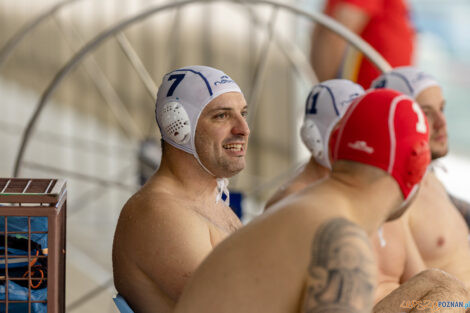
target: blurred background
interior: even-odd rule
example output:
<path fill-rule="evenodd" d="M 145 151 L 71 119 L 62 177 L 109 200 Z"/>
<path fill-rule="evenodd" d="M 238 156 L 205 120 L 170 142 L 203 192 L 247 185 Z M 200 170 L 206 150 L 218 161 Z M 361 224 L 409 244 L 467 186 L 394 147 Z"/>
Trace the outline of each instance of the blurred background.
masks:
<path fill-rule="evenodd" d="M 139 20 L 112 36 L 102 38 L 92 50 L 83 50 L 83 56 L 72 70 L 64 75 L 49 97 L 43 97 L 54 78 L 84 45 L 106 30 L 133 16 L 172 2 L 149 0 L 74 0 L 64 1 L 0 0 L 0 73 L 0 177 L 13 177 L 20 146 L 24 142 L 24 154 L 17 167 L 19 177 L 58 177 L 67 179 L 68 193 L 67 255 L 67 312 L 117 312 L 111 299 L 115 292 L 112 281 L 111 248 L 115 225 L 123 204 L 159 164 L 160 136 L 154 117 L 154 99 L 161 77 L 172 69 L 195 64 L 207 65 L 222 69 L 239 83 L 250 105 L 249 120 L 251 131 L 246 170 L 230 181 L 229 189 L 243 193 L 244 218 L 246 222 L 258 214 L 269 196 L 308 158 L 307 149 L 300 143 L 299 132 L 307 93 L 315 79 L 308 62 L 312 21 L 287 11 L 260 4 L 245 5 L 228 1 L 213 3 L 195 3 L 179 8 L 164 9 Z M 418 31 L 415 64 L 436 77 L 442 83 L 447 101 L 446 111 L 451 153 L 440 162 L 439 175 L 452 193 L 470 201 L 466 176 L 470 171 L 470 139 L 468 123 L 470 108 L 467 104 L 470 82 L 470 32 L 470 3 L 464 0 L 411 0 L 412 21 Z M 308 11 L 322 11 L 323 2 L 316 0 L 280 0 Z M 25 26 L 42 14 L 46 15 L 8 51 L 5 49 Z M 31 131 L 26 134 L 26 127 L 42 98 L 46 100 Z"/>

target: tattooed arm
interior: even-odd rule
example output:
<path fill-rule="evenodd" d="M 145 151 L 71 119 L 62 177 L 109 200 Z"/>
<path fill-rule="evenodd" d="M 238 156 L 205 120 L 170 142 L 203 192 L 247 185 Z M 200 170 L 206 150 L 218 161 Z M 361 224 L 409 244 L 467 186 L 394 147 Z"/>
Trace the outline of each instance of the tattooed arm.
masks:
<path fill-rule="evenodd" d="M 457 198 L 449 194 L 449 197 L 451 201 L 458 210 L 459 210 L 467 224 L 470 229 L 470 203 L 467 202 Z"/>
<path fill-rule="evenodd" d="M 372 310 L 376 280 L 376 266 L 372 250 L 367 235 L 360 227 L 345 219 L 337 218 L 326 222 L 316 231 L 311 250 L 311 259 L 308 271 L 308 276 L 304 294 L 304 298 L 302 312 L 315 313 L 368 313 Z"/>

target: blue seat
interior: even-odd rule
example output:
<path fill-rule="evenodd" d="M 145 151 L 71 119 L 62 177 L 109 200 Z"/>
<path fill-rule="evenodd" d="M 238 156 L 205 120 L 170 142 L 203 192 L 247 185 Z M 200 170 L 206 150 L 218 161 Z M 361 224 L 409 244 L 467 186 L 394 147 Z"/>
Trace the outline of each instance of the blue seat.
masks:
<path fill-rule="evenodd" d="M 114 302 L 118 309 L 121 313 L 134 313 L 134 312 L 130 307 L 126 301 L 120 294 L 116 294 L 113 298 Z"/>

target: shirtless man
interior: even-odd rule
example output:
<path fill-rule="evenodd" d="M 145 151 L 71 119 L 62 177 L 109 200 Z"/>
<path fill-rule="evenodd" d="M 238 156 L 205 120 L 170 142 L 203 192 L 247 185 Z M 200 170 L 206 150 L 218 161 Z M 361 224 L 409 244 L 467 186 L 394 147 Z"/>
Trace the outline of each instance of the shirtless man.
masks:
<path fill-rule="evenodd" d="M 364 90 L 361 86 L 348 80 L 336 79 L 323 82 L 313 87 L 312 91 L 307 98 L 305 119 L 301 129 L 301 137 L 304 143 L 312 153 L 312 157 L 299 174 L 284 186 L 267 202 L 266 209 L 289 195 L 301 191 L 309 185 L 322 179 L 329 175 L 331 168 L 328 144 L 332 130 L 339 121 L 354 98 L 363 94 Z M 409 230 L 401 218 L 397 220 L 384 224 L 380 231 L 381 237 L 376 231 L 371 238 L 373 249 L 378 265 L 378 281 L 374 303 L 378 302 L 410 278 L 426 268 L 417 250 Z M 428 288 L 433 288 L 423 283 L 419 287 Z M 338 109 L 335 104 L 342 104 Z M 418 286 L 412 285 L 414 289 Z"/>
<path fill-rule="evenodd" d="M 416 200 L 410 208 L 406 218 L 419 251 L 427 267 L 439 268 L 453 275 L 461 280 L 470 288 L 470 254 L 469 231 L 464 219 L 452 201 L 443 185 L 431 170 L 425 177 Z M 444 114 L 445 101 L 440 86 L 434 78 L 413 67 L 400 67 L 377 78 L 372 84 L 373 89 L 383 87 L 395 89 L 414 98 L 421 107 L 427 118 L 430 130 L 430 147 L 432 160 L 436 160 L 446 155 L 448 150 L 446 122 Z M 461 204 L 460 208 L 464 211 L 465 207 Z"/>
<path fill-rule="evenodd" d="M 328 150 L 328 146 L 330 135 L 337 124 L 353 100 L 364 93 L 364 89 L 359 85 L 344 79 L 333 79 L 319 83 L 313 87 L 307 98 L 304 121 L 300 131 L 302 141 L 311 153 L 311 156 L 309 160 L 292 179 L 279 189 L 268 201 L 266 205 L 266 209 L 270 207 L 282 199 L 305 188 L 312 183 L 328 176 L 331 168 L 330 160 Z"/>
<path fill-rule="evenodd" d="M 247 106 L 239 87 L 229 76 L 219 70 L 202 66 L 192 66 L 176 70 L 164 76 L 157 96 L 156 107 L 156 119 L 162 135 L 163 154 L 160 168 L 139 191 L 128 200 L 119 217 L 113 244 L 113 268 L 115 287 L 136 312 L 171 312 L 189 278 L 208 253 L 227 236 L 241 226 L 241 222 L 221 198 L 223 193 L 228 193 L 225 178 L 235 175 L 245 167 L 245 154 L 250 131 L 246 122 Z"/>
<path fill-rule="evenodd" d="M 177 305 L 175 312 L 225 312 L 283 312 L 370 312 L 373 304 L 376 266 L 368 238 L 387 220 L 399 217 L 406 208 L 405 203 L 410 200 L 429 163 L 428 131 L 425 119 L 420 117 L 423 113 L 409 98 L 391 90 L 373 90 L 354 101 L 344 118 L 335 141 L 332 172 L 329 177 L 280 202 L 267 213 L 236 232 L 214 249 L 197 270 L 186 287 Z M 450 299 L 464 301 L 462 294 L 463 287 L 456 282 L 452 291 L 444 295 Z"/>
<path fill-rule="evenodd" d="M 331 168 L 328 144 L 331 132 L 351 103 L 352 99 L 364 93 L 362 87 L 348 80 L 338 79 L 332 79 L 321 83 L 313 87 L 312 91 L 307 98 L 305 119 L 301 129 L 302 140 L 311 152 L 312 156 L 301 172 L 278 191 L 274 195 L 268 202 L 266 209 L 291 194 L 298 192 L 313 183 L 328 176 Z M 371 237 L 372 245 L 378 266 L 378 281 L 374 303 L 378 302 L 413 276 L 424 270 L 425 266 L 412 239 L 409 229 L 403 219 L 399 219 L 384 224 L 380 231 L 380 237 L 377 232 Z M 345 105 L 340 107 L 338 116 L 335 110 L 335 103 L 340 103 Z M 422 282 L 420 287 L 429 289 L 433 287 Z M 417 285 L 410 285 L 414 290 Z M 421 280 L 426 279 L 423 273 Z M 388 302 L 383 305 L 389 306 Z"/>

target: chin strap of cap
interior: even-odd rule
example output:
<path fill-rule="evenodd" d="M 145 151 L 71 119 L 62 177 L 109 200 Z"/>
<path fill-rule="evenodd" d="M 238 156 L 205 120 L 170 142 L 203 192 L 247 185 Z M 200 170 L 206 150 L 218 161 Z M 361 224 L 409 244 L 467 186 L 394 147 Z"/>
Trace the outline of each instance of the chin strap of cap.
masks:
<path fill-rule="evenodd" d="M 217 184 L 217 188 L 216 203 L 217 203 L 222 199 L 222 195 L 226 195 L 226 199 L 224 201 L 224 202 L 228 207 L 229 205 L 230 197 L 228 187 L 229 182 L 227 178 L 216 178 Z M 215 176 L 210 170 L 205 167 L 201 161 L 197 152 L 192 153 L 202 168 L 208 173 L 213 176 Z"/>
<path fill-rule="evenodd" d="M 386 241 L 383 234 L 383 226 L 378 229 L 378 234 L 380 245 L 381 247 L 385 247 L 386 245 Z"/>
<path fill-rule="evenodd" d="M 230 202 L 230 197 L 228 187 L 229 182 L 227 178 L 217 178 L 217 190 L 216 203 L 217 203 L 222 199 L 222 195 L 226 195 L 226 200 L 225 198 L 224 202 L 228 207 Z"/>

